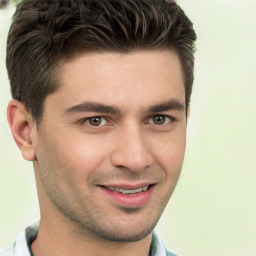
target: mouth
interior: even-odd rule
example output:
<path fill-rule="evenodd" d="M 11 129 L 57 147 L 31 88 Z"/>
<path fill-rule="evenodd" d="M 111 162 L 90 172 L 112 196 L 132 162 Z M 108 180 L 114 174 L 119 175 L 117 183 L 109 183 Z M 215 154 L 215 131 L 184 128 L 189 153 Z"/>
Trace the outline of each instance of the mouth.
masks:
<path fill-rule="evenodd" d="M 115 184 L 100 186 L 102 194 L 107 201 L 111 202 L 116 205 L 124 207 L 135 208 L 142 207 L 142 206 L 147 204 L 151 199 L 154 188 L 156 184 L 144 184 L 146 183 L 139 185 L 125 185 Z"/>
<path fill-rule="evenodd" d="M 139 193 L 147 191 L 151 185 L 147 185 L 149 186 L 140 187 L 135 189 L 126 189 L 118 187 L 106 186 L 103 187 L 109 190 L 112 191 L 113 191 L 126 195 L 135 195 Z"/>

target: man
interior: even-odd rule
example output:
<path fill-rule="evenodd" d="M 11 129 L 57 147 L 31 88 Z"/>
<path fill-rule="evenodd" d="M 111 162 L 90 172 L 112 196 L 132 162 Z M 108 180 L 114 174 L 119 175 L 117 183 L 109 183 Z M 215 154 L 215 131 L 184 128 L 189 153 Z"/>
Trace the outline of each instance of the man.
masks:
<path fill-rule="evenodd" d="M 17 9 L 8 37 L 7 48 L 7 63 L 13 99 L 8 106 L 7 116 L 14 139 L 21 151 L 24 159 L 33 161 L 41 215 L 40 222 L 26 229 L 17 240 L 15 244 L 0 255 L 35 256 L 96 255 L 153 256 L 176 255 L 166 250 L 160 239 L 153 230 L 159 219 L 178 181 L 184 156 L 186 137 L 186 130 L 193 79 L 194 51 L 194 44 L 196 37 L 192 24 L 178 5 L 172 1 L 152 0 L 60 0 L 53 1 L 42 0 L 25 0 Z"/>

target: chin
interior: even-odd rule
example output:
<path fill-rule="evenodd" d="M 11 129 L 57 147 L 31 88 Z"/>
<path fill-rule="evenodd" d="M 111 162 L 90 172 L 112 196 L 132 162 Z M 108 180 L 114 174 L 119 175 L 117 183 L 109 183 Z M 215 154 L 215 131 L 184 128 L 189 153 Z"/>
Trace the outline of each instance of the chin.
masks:
<path fill-rule="evenodd" d="M 87 224 L 84 228 L 88 230 L 92 234 L 96 237 L 100 238 L 106 241 L 125 242 L 134 242 L 139 241 L 145 238 L 151 234 L 157 223 L 159 218 L 155 218 L 154 220 L 143 221 L 128 220 L 126 219 L 123 223 L 121 220 L 114 222 L 109 222 L 101 223 L 101 225 L 89 225 Z"/>
<path fill-rule="evenodd" d="M 119 242 L 134 242 L 139 241 L 145 238 L 151 234 L 153 230 L 153 228 L 145 230 L 138 230 L 131 232 L 124 231 L 110 232 L 109 230 L 105 230 L 105 232 L 100 232 L 102 233 L 96 235 L 100 236 L 103 239 L 105 240 Z"/>

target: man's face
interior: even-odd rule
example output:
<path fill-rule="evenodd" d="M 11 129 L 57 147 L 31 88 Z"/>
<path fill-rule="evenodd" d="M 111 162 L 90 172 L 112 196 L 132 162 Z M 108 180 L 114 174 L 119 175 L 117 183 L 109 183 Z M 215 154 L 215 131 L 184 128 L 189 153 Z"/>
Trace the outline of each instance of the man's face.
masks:
<path fill-rule="evenodd" d="M 46 213 L 42 208 L 42 217 L 54 211 L 71 223 L 75 223 L 85 232 L 95 237 L 117 241 L 137 241 L 150 234 L 161 215 L 175 187 L 179 177 L 184 156 L 186 137 L 185 93 L 180 62 L 176 54 L 171 51 L 151 52 L 141 52 L 125 54 L 110 53 L 98 54 L 85 54 L 63 65 L 61 72 L 61 86 L 59 90 L 46 98 L 43 117 L 38 130 L 34 135 L 33 140 L 36 154 L 35 167 L 38 185 L 41 191 L 39 195 L 41 206 L 48 208 Z"/>

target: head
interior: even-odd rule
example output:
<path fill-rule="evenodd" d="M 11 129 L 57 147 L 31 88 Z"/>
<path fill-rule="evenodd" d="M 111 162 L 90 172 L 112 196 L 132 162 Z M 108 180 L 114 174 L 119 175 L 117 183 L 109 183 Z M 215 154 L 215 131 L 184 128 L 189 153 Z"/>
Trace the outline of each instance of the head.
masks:
<path fill-rule="evenodd" d="M 186 125 L 193 80 L 194 52 L 194 43 L 196 36 L 191 23 L 179 6 L 175 2 L 158 0 L 107 0 L 39 1 L 25 0 L 17 8 L 7 41 L 7 65 L 14 101 L 9 105 L 8 116 L 14 137 L 22 152 L 25 159 L 34 161 L 42 217 L 58 214 L 81 228 L 85 233 L 108 240 L 123 241 L 135 241 L 144 238 L 151 232 L 161 215 L 178 181 L 185 151 Z"/>
<path fill-rule="evenodd" d="M 12 97 L 22 102 L 32 114 L 34 119 L 39 123 L 42 117 L 45 98 L 60 87 L 58 76 L 58 72 L 62 64 L 78 56 L 82 53 L 105 52 L 127 53 L 138 50 L 151 50 L 173 49 L 178 55 L 182 66 L 186 101 L 186 107 L 188 109 L 192 90 L 194 59 L 194 43 L 196 36 L 190 21 L 179 6 L 172 1 L 157 0 L 149 1 L 145 0 L 139 1 L 129 0 L 111 1 L 107 0 L 97 1 L 56 1 L 52 2 L 46 1 L 34 1 L 24 0 L 18 7 L 10 30 L 7 45 L 7 58 L 6 62 L 10 80 Z"/>

